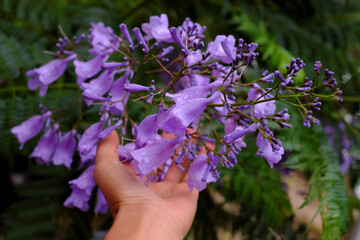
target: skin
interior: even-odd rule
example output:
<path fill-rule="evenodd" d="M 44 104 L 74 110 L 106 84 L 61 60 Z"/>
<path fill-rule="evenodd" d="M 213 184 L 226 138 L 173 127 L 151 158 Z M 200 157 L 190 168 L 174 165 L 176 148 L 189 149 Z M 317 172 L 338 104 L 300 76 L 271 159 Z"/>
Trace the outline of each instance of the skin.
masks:
<path fill-rule="evenodd" d="M 109 206 L 114 220 L 113 224 L 105 238 L 106 240 L 117 239 L 126 239 L 130 240 L 141 239 L 153 240 L 151 239 L 183 239 L 189 231 L 195 215 L 199 193 L 195 188 L 190 193 L 186 181 L 188 176 L 175 165 L 171 166 L 163 182 L 150 183 L 148 187 L 143 184 L 135 174 L 130 166 L 119 161 L 117 150 L 119 143 L 119 139 L 117 134 L 114 130 L 107 138 L 100 142 L 97 152 L 94 176 L 96 182 L 102 191 Z M 173 136 L 167 135 L 163 138 L 170 138 Z"/>

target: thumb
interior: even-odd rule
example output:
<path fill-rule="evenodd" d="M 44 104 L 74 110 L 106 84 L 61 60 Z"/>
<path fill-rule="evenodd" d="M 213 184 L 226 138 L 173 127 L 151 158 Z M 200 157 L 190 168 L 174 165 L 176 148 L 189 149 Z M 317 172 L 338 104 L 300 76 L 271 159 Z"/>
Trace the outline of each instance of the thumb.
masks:
<path fill-rule="evenodd" d="M 129 166 L 122 164 L 119 160 L 117 149 L 119 145 L 119 138 L 117 133 L 114 130 L 110 135 L 99 143 L 96 156 L 94 175 L 95 181 L 100 188 L 107 202 L 114 217 L 115 217 L 119 209 L 120 205 L 128 204 L 130 200 L 133 205 L 134 198 L 135 199 L 139 198 L 142 192 L 145 187 L 135 176 Z"/>

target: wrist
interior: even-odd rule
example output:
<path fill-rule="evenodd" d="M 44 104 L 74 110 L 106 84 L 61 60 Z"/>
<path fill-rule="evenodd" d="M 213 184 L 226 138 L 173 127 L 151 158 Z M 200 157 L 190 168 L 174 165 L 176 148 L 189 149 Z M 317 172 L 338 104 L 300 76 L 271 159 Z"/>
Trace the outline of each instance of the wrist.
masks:
<path fill-rule="evenodd" d="M 173 216 L 158 204 L 146 204 L 148 205 L 140 206 L 136 205 L 120 207 L 118 212 L 115 217 L 114 222 L 105 239 L 108 240 L 117 239 L 140 240 L 145 239 L 150 240 L 155 239 L 168 240 L 180 240 L 185 237 L 181 232 L 180 227 L 181 229 L 180 223 L 176 221 Z"/>

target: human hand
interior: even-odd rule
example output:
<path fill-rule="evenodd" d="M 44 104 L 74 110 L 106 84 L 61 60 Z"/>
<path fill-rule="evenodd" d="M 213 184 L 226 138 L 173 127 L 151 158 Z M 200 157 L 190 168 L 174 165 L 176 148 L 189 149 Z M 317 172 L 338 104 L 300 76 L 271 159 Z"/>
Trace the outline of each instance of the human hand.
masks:
<path fill-rule="evenodd" d="M 190 193 L 186 181 L 188 176 L 173 164 L 170 168 L 163 182 L 151 182 L 147 188 L 135 174 L 132 168 L 128 164 L 119 162 L 117 149 L 119 145 L 119 139 L 117 134 L 114 130 L 107 138 L 100 142 L 97 152 L 94 174 L 95 180 L 103 193 L 112 213 L 114 219 L 114 223 L 105 239 L 183 239 L 189 230 L 193 221 L 197 206 L 198 192 L 195 188 Z"/>

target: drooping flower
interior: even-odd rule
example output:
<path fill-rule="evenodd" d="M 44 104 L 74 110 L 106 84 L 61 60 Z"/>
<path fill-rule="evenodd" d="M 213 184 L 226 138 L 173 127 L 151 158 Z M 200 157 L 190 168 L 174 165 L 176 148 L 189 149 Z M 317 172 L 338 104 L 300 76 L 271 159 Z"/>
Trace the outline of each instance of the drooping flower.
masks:
<path fill-rule="evenodd" d="M 95 163 L 95 159 L 97 150 L 97 145 L 96 145 L 86 154 L 81 154 L 79 151 L 80 159 L 80 164 L 79 168 L 83 167 L 85 164 L 89 166 Z"/>
<path fill-rule="evenodd" d="M 166 96 L 170 97 L 174 100 L 176 104 L 181 104 L 186 102 L 190 100 L 190 99 L 199 98 L 206 98 L 209 94 L 212 89 L 222 86 L 223 82 L 221 81 L 215 81 L 205 86 L 195 86 L 187 88 L 181 91 L 174 94 L 166 93 Z"/>
<path fill-rule="evenodd" d="M 20 145 L 19 149 L 21 150 L 24 146 L 25 142 L 34 137 L 42 130 L 46 118 L 51 117 L 51 113 L 52 112 L 48 111 L 41 115 L 36 115 L 31 117 L 19 125 L 16 126 L 11 129 L 11 133 L 15 135 Z"/>
<path fill-rule="evenodd" d="M 94 76 L 101 70 L 101 66 L 103 62 L 105 62 L 108 57 L 102 55 L 98 55 L 88 61 L 84 62 L 80 61 L 76 59 L 74 62 L 75 72 L 77 76 L 77 82 L 80 87 L 81 87 L 81 85 L 85 80 L 90 78 Z"/>
<path fill-rule="evenodd" d="M 72 130 L 64 135 L 57 146 L 54 154 L 52 158 L 52 161 L 54 165 L 63 165 L 70 169 L 73 159 L 72 159 L 76 146 L 76 142 L 75 138 L 76 130 Z"/>
<path fill-rule="evenodd" d="M 273 151 L 273 149 L 270 142 L 265 138 L 263 136 L 260 131 L 257 137 L 256 143 L 258 147 L 257 155 L 258 155 L 265 158 L 269 164 L 271 168 L 273 168 L 273 164 L 277 164 L 282 158 L 282 156 L 284 153 L 284 149 L 281 145 L 281 147 L 279 147 L 279 150 Z"/>
<path fill-rule="evenodd" d="M 224 35 L 220 35 L 216 36 L 215 41 L 209 43 L 208 46 L 208 52 L 210 52 L 212 58 L 219 60 L 227 64 L 231 63 L 233 60 L 224 50 L 224 49 L 221 43 L 225 41 L 226 46 L 228 50 L 229 51 L 236 52 L 235 44 L 235 40 L 234 36 L 230 35 L 227 37 Z"/>
<path fill-rule="evenodd" d="M 194 98 L 187 101 L 181 101 L 181 103 L 175 104 L 172 108 L 167 110 L 159 120 L 159 127 L 167 133 L 173 133 L 177 136 L 182 136 L 186 133 L 186 128 L 192 123 L 197 120 L 200 115 L 205 109 L 209 103 L 210 103 L 221 94 L 217 91 L 211 97 L 207 98 Z"/>
<path fill-rule="evenodd" d="M 147 116 L 140 124 L 136 131 L 136 144 L 137 148 L 140 148 L 154 141 L 156 137 L 158 130 L 158 123 L 157 114 L 154 114 Z"/>
<path fill-rule="evenodd" d="M 151 16 L 149 22 L 150 23 L 143 23 L 142 26 L 142 31 L 148 34 L 144 37 L 147 41 L 151 39 L 155 38 L 157 42 L 166 42 L 170 43 L 174 41 L 169 31 L 169 27 L 168 18 L 166 14 L 161 14 L 160 17 L 156 16 Z"/>
<path fill-rule="evenodd" d="M 142 179 L 151 172 L 156 169 L 167 161 L 173 155 L 176 145 L 181 142 L 185 140 L 185 137 L 180 137 L 173 140 L 161 139 L 149 144 L 139 149 L 132 151 L 131 154 L 134 159 L 132 162 L 132 167 L 135 163 L 141 174 L 141 179 Z"/>
<path fill-rule="evenodd" d="M 124 111 L 124 106 L 127 103 L 129 96 L 128 92 L 124 89 L 124 84 L 128 84 L 129 82 L 128 78 L 131 72 L 127 71 L 124 75 L 116 80 L 113 84 L 109 92 L 109 94 L 111 97 L 111 101 L 113 102 L 110 107 L 109 111 L 111 114 L 118 115 Z"/>
<path fill-rule="evenodd" d="M 104 123 L 105 122 L 101 121 L 91 125 L 84 133 L 81 138 L 78 144 L 77 150 L 78 150 L 80 154 L 85 155 L 89 153 L 96 145 L 99 139 L 99 135 L 102 131 L 102 130 Z"/>
<path fill-rule="evenodd" d="M 46 93 L 49 85 L 58 79 L 65 72 L 67 65 L 68 62 L 74 60 L 77 56 L 76 54 L 72 54 L 72 55 L 64 59 L 60 59 L 60 58 L 53 60 L 38 68 L 33 69 L 26 72 L 26 76 L 31 77 L 28 82 L 28 88 L 31 90 L 35 90 L 38 88 L 40 88 L 39 96 L 44 96 Z"/>
<path fill-rule="evenodd" d="M 98 96 L 102 96 L 109 91 L 113 83 L 114 77 L 114 72 L 110 70 L 106 70 L 97 77 L 98 78 L 93 79 L 88 83 L 83 83 L 82 82 L 81 87 L 84 91 Z M 92 101 L 87 101 L 88 104 L 92 103 Z"/>
<path fill-rule="evenodd" d="M 109 207 L 103 194 L 100 189 L 100 187 L 97 192 L 97 202 L 96 206 L 94 210 L 96 213 L 100 213 L 104 214 L 108 212 L 109 208 Z"/>
<path fill-rule="evenodd" d="M 190 191 L 194 188 L 200 191 L 204 190 L 206 187 L 207 183 L 214 182 L 216 181 L 216 179 L 211 172 L 209 172 L 211 168 L 207 160 L 206 154 L 202 154 L 198 156 L 197 156 L 191 164 L 189 168 L 189 177 L 187 181 L 188 186 Z"/>
<path fill-rule="evenodd" d="M 89 205 L 88 202 L 91 196 L 92 191 L 96 185 L 93 175 L 95 165 L 93 165 L 88 168 L 76 179 L 70 181 L 69 184 L 71 185 L 72 191 L 71 195 L 65 200 L 64 205 L 64 206 L 69 207 L 76 207 L 83 211 L 87 211 L 89 209 Z"/>
<path fill-rule="evenodd" d="M 274 114 L 276 109 L 275 100 L 271 100 L 269 101 L 260 103 L 256 103 L 254 107 L 254 116 L 257 118 L 265 117 Z M 248 92 L 248 96 L 247 101 L 252 101 L 258 99 L 258 100 L 262 100 L 267 99 L 273 97 L 269 94 L 265 94 L 263 97 L 264 91 L 258 84 L 254 83 L 252 89 Z M 260 98 L 258 97 L 263 96 Z"/>
<path fill-rule="evenodd" d="M 119 39 L 113 32 L 112 28 L 108 27 L 105 27 L 104 23 L 101 22 L 97 23 L 91 23 L 90 34 L 88 38 L 91 45 L 91 47 L 88 52 L 96 56 L 97 55 L 103 55 L 110 54 L 116 50 L 119 46 Z"/>
<path fill-rule="evenodd" d="M 30 155 L 31 158 L 35 158 L 36 162 L 39 164 L 49 164 L 50 162 L 50 158 L 51 156 L 54 152 L 58 142 L 57 129 L 58 131 L 59 125 L 55 124 L 53 128 L 49 128 L 41 138 L 33 151 Z"/>

